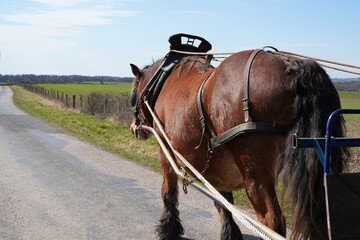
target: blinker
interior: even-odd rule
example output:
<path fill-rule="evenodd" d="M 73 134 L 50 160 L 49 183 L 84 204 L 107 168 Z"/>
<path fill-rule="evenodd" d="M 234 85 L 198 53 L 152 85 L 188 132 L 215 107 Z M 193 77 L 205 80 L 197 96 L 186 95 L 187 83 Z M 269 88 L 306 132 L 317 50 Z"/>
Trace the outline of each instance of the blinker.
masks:
<path fill-rule="evenodd" d="M 130 95 L 130 105 L 133 107 L 135 107 L 137 99 L 136 101 L 136 91 L 132 91 Z"/>

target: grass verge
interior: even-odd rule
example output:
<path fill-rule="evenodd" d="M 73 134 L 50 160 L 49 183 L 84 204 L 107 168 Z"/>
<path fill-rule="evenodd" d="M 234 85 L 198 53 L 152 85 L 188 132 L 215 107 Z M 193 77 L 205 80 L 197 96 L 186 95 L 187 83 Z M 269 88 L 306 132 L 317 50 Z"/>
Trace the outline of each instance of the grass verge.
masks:
<path fill-rule="evenodd" d="M 57 91 L 60 93 L 62 92 L 71 96 L 74 95 L 81 95 L 86 96 L 90 94 L 92 92 L 97 92 L 106 93 L 117 94 L 125 92 L 130 92 L 131 90 L 132 83 L 121 83 L 117 84 L 64 84 L 37 84 L 33 86 L 43 87 L 47 90 L 52 90 Z"/>

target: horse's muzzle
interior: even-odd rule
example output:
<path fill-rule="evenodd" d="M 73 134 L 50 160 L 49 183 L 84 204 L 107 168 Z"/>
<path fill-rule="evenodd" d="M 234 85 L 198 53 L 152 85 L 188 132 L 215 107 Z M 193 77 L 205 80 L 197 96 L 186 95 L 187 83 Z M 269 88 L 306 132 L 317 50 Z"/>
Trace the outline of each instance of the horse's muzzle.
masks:
<path fill-rule="evenodd" d="M 148 131 L 144 130 L 139 126 L 136 125 L 135 122 L 133 122 L 130 127 L 132 134 L 134 134 L 137 139 L 142 140 L 146 140 L 150 137 L 150 133 Z"/>

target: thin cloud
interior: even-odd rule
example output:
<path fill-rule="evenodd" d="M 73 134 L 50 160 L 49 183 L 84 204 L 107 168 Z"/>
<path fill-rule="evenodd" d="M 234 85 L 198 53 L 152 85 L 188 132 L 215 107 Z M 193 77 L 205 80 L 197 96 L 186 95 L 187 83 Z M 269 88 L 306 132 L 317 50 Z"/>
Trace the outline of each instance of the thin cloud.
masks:
<path fill-rule="evenodd" d="M 41 46 L 41 50 L 65 49 L 74 46 L 70 41 L 60 40 L 56 39 L 56 37 L 65 35 L 64 33 L 56 29 L 47 27 L 16 25 L 0 25 L 0 44 L 6 45 L 9 50 L 19 52 L 17 51 L 23 50 L 27 51 L 32 50 L 32 46 L 33 47 Z"/>
<path fill-rule="evenodd" d="M 122 10 L 117 7 L 110 1 L 96 1 L 96 4 L 91 4 L 95 1 L 81 0 L 31 0 L 45 5 L 46 6 L 28 8 L 22 11 L 17 11 L 11 14 L 1 15 L 3 22 L 0 26 L 0 45 L 7 45 L 7 51 L 18 52 L 27 52 L 35 50 L 43 52 L 54 52 L 72 48 L 75 44 L 68 38 L 63 37 L 68 36 L 79 35 L 90 30 L 89 28 L 103 25 L 120 24 L 122 19 L 137 16 L 135 11 Z"/>
<path fill-rule="evenodd" d="M 41 29 L 41 31 L 36 31 L 37 35 L 47 37 L 69 35 L 86 31 L 87 27 L 114 24 L 118 23 L 119 19 L 132 17 L 136 16 L 136 12 L 125 10 L 118 10 L 111 6 L 111 2 L 107 1 L 97 1 L 96 5 L 92 5 L 89 0 L 30 0 L 32 1 L 54 6 L 60 6 L 57 9 L 44 7 L 35 9 L 34 8 L 28 9 L 22 12 L 18 12 L 11 14 L 6 14 L 2 16 L 4 22 L 10 24 L 3 24 L 4 27 L 24 28 L 27 32 L 36 29 Z M 77 7 L 75 5 L 86 3 L 90 4 L 86 7 Z M 76 7 L 67 8 L 62 8 L 65 6 L 71 6 L 75 6 Z"/>
<path fill-rule="evenodd" d="M 60 27 L 83 26 L 93 26 L 104 25 L 114 23 L 114 18 L 123 17 L 132 17 L 136 15 L 136 13 L 132 11 L 101 10 L 83 9 L 64 9 L 66 10 L 46 11 L 39 11 L 35 13 L 21 13 L 10 15 L 4 15 L 4 21 L 15 23 L 33 26 L 43 26 Z"/>

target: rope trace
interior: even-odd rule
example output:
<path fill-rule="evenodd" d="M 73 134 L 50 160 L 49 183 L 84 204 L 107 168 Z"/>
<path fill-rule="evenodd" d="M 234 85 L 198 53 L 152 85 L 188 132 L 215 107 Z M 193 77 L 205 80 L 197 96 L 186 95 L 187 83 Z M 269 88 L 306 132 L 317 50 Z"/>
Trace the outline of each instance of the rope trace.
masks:
<path fill-rule="evenodd" d="M 331 64 L 336 65 L 342 66 L 350 68 L 360 69 L 360 66 L 353 65 L 332 61 L 326 60 L 318 58 L 315 58 L 303 55 L 289 52 L 285 51 L 277 51 L 277 49 L 272 47 L 267 46 L 262 49 L 269 48 L 273 49 L 273 51 L 267 50 L 265 51 L 275 54 L 286 56 L 291 56 L 295 58 L 313 60 L 319 62 L 323 62 Z M 202 53 L 188 52 L 175 50 L 171 50 L 170 52 L 174 52 L 186 54 L 197 55 L 201 56 L 212 55 L 232 55 L 238 52 L 228 52 L 208 53 Z M 360 75 L 360 72 L 336 67 L 321 63 L 317 63 L 321 66 L 331 69 L 344 72 L 351 73 L 356 75 Z M 225 57 L 221 57 L 217 56 L 214 61 L 218 61 L 221 62 L 220 58 L 227 58 Z"/>

